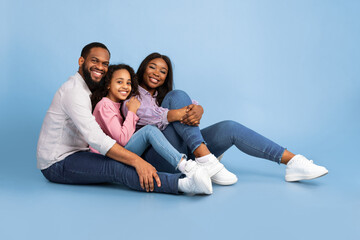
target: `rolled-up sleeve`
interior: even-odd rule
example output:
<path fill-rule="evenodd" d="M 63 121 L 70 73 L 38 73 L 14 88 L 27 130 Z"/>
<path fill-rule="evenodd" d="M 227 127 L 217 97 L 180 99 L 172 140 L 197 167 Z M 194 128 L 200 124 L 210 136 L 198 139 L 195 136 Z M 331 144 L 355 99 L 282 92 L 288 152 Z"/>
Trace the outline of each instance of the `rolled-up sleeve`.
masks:
<path fill-rule="evenodd" d="M 104 133 L 95 119 L 91 112 L 91 102 L 89 96 L 74 90 L 68 90 L 64 92 L 61 98 L 61 106 L 63 110 L 71 119 L 80 133 L 82 134 L 86 142 L 101 153 L 101 154 L 105 155 L 116 142 L 116 141 L 108 136 Z"/>

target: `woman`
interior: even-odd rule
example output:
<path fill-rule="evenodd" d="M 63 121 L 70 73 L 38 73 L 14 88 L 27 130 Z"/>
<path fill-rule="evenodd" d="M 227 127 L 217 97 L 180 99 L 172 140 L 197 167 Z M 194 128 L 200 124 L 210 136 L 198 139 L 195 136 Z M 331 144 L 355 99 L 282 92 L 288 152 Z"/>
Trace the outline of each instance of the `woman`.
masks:
<path fill-rule="evenodd" d="M 234 145 L 240 150 L 252 156 L 258 157 L 287 165 L 285 177 L 285 180 L 291 182 L 320 177 L 328 173 L 327 169 L 321 166 L 316 165 L 311 161 L 300 155 L 296 155 L 268 139 L 248 128 L 234 121 L 226 121 L 220 122 L 201 130 L 198 128 L 203 112 L 203 108 L 199 105 L 194 104 L 190 98 L 185 92 L 178 90 L 173 90 L 173 80 L 172 65 L 170 59 L 166 56 L 156 53 L 152 53 L 143 60 L 137 72 L 141 105 L 137 113 L 140 119 L 137 124 L 138 128 L 148 124 L 155 125 L 160 129 L 168 140 L 177 150 L 190 156 L 194 155 L 198 164 L 205 166 L 213 182 L 222 185 L 227 185 L 234 184 L 237 180 L 236 176 L 227 170 L 216 158 L 220 156 L 228 149 Z M 151 147 L 144 155 L 145 159 L 152 164 L 159 170 L 166 171 L 172 170 L 164 164 L 157 164 L 160 157 Z M 125 115 L 127 111 L 124 103 L 123 110 Z"/>

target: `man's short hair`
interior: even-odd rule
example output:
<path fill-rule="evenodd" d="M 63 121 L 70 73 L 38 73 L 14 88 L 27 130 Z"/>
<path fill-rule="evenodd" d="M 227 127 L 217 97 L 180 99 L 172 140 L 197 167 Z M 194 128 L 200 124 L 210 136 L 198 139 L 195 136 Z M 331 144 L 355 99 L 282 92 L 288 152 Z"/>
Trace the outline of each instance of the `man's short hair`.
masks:
<path fill-rule="evenodd" d="M 88 44 L 82 49 L 81 54 L 81 58 L 82 56 L 85 60 L 89 54 L 90 50 L 93 48 L 99 47 L 100 48 L 106 49 L 108 52 L 110 57 L 110 52 L 107 47 L 103 44 L 99 42 L 93 42 Z"/>

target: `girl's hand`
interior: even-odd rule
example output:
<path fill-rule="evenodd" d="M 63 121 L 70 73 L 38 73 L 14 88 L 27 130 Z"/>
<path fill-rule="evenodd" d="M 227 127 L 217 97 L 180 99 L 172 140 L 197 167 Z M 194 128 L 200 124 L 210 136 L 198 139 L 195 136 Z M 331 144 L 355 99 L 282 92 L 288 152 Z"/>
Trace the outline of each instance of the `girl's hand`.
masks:
<path fill-rule="evenodd" d="M 127 109 L 128 107 L 128 111 L 131 111 L 136 114 L 141 104 L 139 100 L 135 97 L 131 97 L 129 101 L 126 104 Z"/>
<path fill-rule="evenodd" d="M 187 107 L 187 112 L 182 118 L 180 121 L 181 123 L 186 124 L 192 126 L 199 126 L 200 122 L 201 119 L 204 112 L 204 110 L 201 105 L 198 105 L 192 104 L 188 106 Z"/>

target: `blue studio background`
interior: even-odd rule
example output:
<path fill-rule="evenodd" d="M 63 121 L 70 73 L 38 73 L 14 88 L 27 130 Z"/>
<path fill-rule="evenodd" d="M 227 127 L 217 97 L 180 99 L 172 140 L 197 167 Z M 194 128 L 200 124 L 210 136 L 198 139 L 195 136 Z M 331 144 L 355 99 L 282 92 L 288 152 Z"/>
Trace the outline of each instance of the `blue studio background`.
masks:
<path fill-rule="evenodd" d="M 0 0 L 1 81 L 0 94 L 1 123 L 0 201 L 0 239 L 182 239 L 288 239 L 360 239 L 360 189 L 359 171 L 360 95 L 360 2 L 355 0 L 285 0 L 173 1 L 157 0 L 149 1 L 71 0 L 39 1 Z M 285 183 L 284 178 L 285 167 L 248 156 L 232 147 L 221 161 L 240 178 L 237 184 L 227 187 L 215 186 L 212 196 L 178 196 L 135 192 L 121 186 L 106 185 L 88 186 L 72 186 L 49 183 L 36 168 L 36 144 L 43 119 L 55 92 L 78 68 L 78 59 L 83 46 L 92 41 L 104 42 L 112 52 L 111 63 L 128 63 L 136 70 L 143 58 L 155 51 L 170 56 L 174 65 L 175 87 L 186 91 L 205 108 L 201 128 L 225 119 L 235 120 L 259 132 L 295 152 L 303 154 L 329 169 L 329 174 L 323 178 L 299 183 Z"/>

